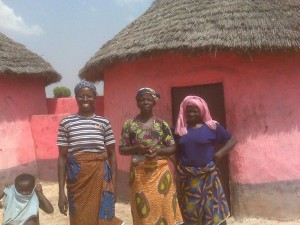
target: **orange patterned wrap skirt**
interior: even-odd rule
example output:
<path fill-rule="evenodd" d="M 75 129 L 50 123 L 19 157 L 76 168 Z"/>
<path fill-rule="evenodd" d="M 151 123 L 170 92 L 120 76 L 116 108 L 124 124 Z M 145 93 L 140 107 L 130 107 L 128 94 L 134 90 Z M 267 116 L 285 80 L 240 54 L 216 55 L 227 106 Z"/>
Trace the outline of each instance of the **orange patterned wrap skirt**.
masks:
<path fill-rule="evenodd" d="M 108 162 L 107 153 L 81 153 L 74 155 L 70 155 L 67 160 L 67 188 L 69 205 L 70 225 L 119 225 L 123 223 L 119 218 L 115 217 L 115 197 L 113 187 L 111 171 Z"/>
<path fill-rule="evenodd" d="M 131 208 L 133 220 L 133 225 L 172 225 L 183 224 L 181 215 L 177 199 L 176 191 L 171 173 L 169 167 L 167 159 L 154 160 L 140 162 L 137 164 L 131 163 L 130 178 L 131 200 Z"/>

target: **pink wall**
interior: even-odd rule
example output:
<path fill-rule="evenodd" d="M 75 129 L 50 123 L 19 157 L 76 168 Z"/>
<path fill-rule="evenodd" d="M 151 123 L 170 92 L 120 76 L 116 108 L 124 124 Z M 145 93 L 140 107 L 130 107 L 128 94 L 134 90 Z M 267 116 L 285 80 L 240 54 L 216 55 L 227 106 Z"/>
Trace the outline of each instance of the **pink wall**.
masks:
<path fill-rule="evenodd" d="M 1 136 L 0 145 L 0 173 L 3 175 L 4 179 L 13 179 L 16 174 L 27 171 L 36 175 L 36 158 L 33 139 L 31 131 L 30 122 L 31 115 L 47 114 L 47 112 L 44 80 L 34 78 L 20 79 L 16 78 L 12 79 L 10 78 L 0 77 L 0 138 Z"/>
<path fill-rule="evenodd" d="M 299 121 L 300 111 L 298 96 L 300 96 L 300 69 L 299 65 L 300 55 L 296 54 L 277 55 L 259 54 L 246 55 L 220 52 L 216 56 L 208 54 L 193 56 L 184 56 L 177 54 L 171 54 L 117 64 L 105 71 L 105 86 L 104 95 L 105 115 L 111 120 L 116 137 L 119 142 L 122 125 L 126 119 L 135 116 L 138 112 L 135 100 L 136 91 L 141 87 L 146 86 L 152 87 L 160 93 L 162 98 L 158 103 L 155 110 L 155 114 L 171 123 L 172 119 L 171 92 L 172 87 L 188 86 L 223 82 L 227 127 L 238 139 L 238 143 L 230 156 L 230 170 L 233 198 L 233 206 L 237 215 L 246 216 L 253 216 L 278 217 L 285 219 L 290 216 L 299 215 L 300 207 L 284 208 L 284 201 L 291 200 L 299 195 L 294 191 L 300 189 L 300 153 L 299 149 L 300 143 Z M 118 166 L 120 170 L 128 173 L 130 158 L 118 155 Z M 259 193 L 260 189 L 264 192 L 261 197 L 263 204 L 258 208 L 252 194 Z M 290 192 L 289 196 L 281 191 L 285 182 L 291 182 L 291 186 L 286 186 L 286 192 Z M 280 209 L 285 213 L 274 215 L 274 209 Z M 278 197 L 279 201 L 275 200 L 274 196 Z M 297 210 L 289 210 L 293 208 Z"/>
<path fill-rule="evenodd" d="M 228 110 L 235 113 L 228 115 L 230 121 L 240 142 L 231 156 L 231 161 L 232 181 L 245 184 L 255 184 L 282 181 L 287 181 L 300 179 L 300 133 L 299 128 L 300 104 L 298 98 L 300 94 L 300 69 L 296 62 L 299 61 L 300 57 L 296 58 L 275 58 L 270 62 L 263 58 L 254 65 L 259 71 L 249 69 L 243 76 L 243 80 L 235 79 L 231 77 L 232 85 L 235 91 L 229 92 L 228 98 L 232 100 Z M 256 74 L 254 79 L 252 74 Z"/>
<path fill-rule="evenodd" d="M 105 113 L 112 121 L 115 133 L 120 136 L 121 128 L 126 118 L 132 117 L 138 113 L 135 100 L 135 94 L 139 87 L 150 86 L 157 90 L 162 96 L 156 107 L 156 114 L 171 123 L 171 87 L 196 85 L 223 82 L 227 124 L 228 129 L 233 132 L 239 141 L 238 145 L 232 153 L 231 160 L 232 177 L 235 182 L 248 183 L 255 183 L 294 179 L 300 179 L 300 153 L 297 149 L 300 145 L 300 139 L 298 127 L 300 123 L 299 119 L 300 111 L 297 99 L 300 94 L 300 68 L 298 64 L 300 56 L 296 55 L 285 56 L 253 55 L 251 60 L 248 56 L 218 53 L 216 59 L 210 55 L 183 57 L 179 55 L 168 55 L 155 57 L 117 65 L 105 72 Z M 128 171 L 129 160 L 125 157 L 119 157 L 121 169 Z M 288 154 L 282 154 L 287 145 L 289 149 Z M 265 174 L 261 173 L 260 169 L 268 169 Z M 253 160 L 257 161 L 254 169 Z M 297 168 L 291 171 L 290 166 Z"/>
<path fill-rule="evenodd" d="M 75 98 L 47 98 L 46 100 L 47 102 L 48 114 L 54 114 L 71 113 L 76 113 L 78 108 L 77 105 Z"/>
<path fill-rule="evenodd" d="M 58 148 L 56 144 L 58 125 L 62 119 L 70 114 L 64 113 L 66 114 L 48 115 L 33 115 L 31 118 L 31 125 L 32 133 L 35 144 L 36 156 L 38 164 L 39 171 L 39 177 L 44 180 L 57 180 L 57 168 Z"/>
<path fill-rule="evenodd" d="M 74 98 L 47 98 L 48 115 L 49 114 L 57 114 L 68 113 L 72 114 L 77 113 L 78 108 L 77 106 L 76 99 Z M 104 97 L 102 96 L 97 96 L 95 104 L 95 110 L 96 114 L 101 115 L 103 115 L 104 109 L 103 105 L 104 99 Z"/>

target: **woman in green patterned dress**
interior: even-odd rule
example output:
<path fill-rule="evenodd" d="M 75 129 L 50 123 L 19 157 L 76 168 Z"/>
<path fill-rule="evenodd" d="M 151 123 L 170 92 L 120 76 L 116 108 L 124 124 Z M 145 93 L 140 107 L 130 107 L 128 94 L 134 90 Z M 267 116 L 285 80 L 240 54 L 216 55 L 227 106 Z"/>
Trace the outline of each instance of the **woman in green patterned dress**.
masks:
<path fill-rule="evenodd" d="M 165 121 L 158 118 L 153 115 L 153 109 L 159 96 L 153 89 L 147 88 L 141 88 L 138 92 L 136 97 L 137 103 L 140 113 L 135 118 L 129 119 L 125 122 L 122 132 L 120 147 L 120 155 L 132 155 L 130 173 L 131 207 L 133 221 L 133 225 L 175 225 L 183 223 L 177 200 L 177 197 L 174 184 L 168 163 L 168 156 L 174 154 L 175 150 L 175 143 L 172 134 L 168 125 Z"/>

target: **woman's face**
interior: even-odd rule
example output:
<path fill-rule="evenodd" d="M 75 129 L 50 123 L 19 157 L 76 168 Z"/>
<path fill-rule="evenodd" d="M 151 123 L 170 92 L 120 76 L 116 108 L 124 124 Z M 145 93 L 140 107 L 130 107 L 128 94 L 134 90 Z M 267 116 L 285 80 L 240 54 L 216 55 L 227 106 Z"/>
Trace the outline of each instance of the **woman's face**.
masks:
<path fill-rule="evenodd" d="M 154 105 L 155 107 L 155 102 L 153 98 L 150 94 L 144 94 L 140 96 L 137 101 L 137 105 L 141 112 L 146 112 L 144 113 L 151 112 L 152 112 Z"/>
<path fill-rule="evenodd" d="M 197 124 L 197 123 L 201 122 L 201 115 L 200 111 L 198 107 L 194 105 L 187 105 L 186 108 L 186 119 L 188 124 L 193 125 Z"/>
<path fill-rule="evenodd" d="M 76 96 L 76 100 L 79 108 L 79 112 L 83 114 L 93 113 L 94 111 L 95 98 L 96 98 L 94 91 L 88 88 L 80 88 Z"/>

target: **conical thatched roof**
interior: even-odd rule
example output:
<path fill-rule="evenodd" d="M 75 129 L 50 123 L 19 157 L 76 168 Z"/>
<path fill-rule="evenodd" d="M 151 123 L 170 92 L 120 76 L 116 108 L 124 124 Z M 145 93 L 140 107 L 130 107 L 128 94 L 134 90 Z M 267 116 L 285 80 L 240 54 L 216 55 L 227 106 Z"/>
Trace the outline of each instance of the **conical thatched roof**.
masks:
<path fill-rule="evenodd" d="M 80 71 L 79 77 L 94 81 L 103 79 L 103 72 L 106 67 L 116 62 L 129 60 L 138 57 L 161 52 L 172 51 L 182 51 L 195 52 L 224 50 L 235 51 L 248 51 L 252 50 L 267 51 L 287 50 L 298 51 L 300 47 L 300 0 L 157 0 L 152 5 L 144 14 L 124 29 L 111 40 L 104 45 L 86 64 L 84 68 Z"/>
<path fill-rule="evenodd" d="M 54 70 L 49 63 L 48 63 L 41 57 L 25 48 L 24 46 L 12 40 L 0 32 L 0 76 L 19 77 L 33 77 L 44 78 L 46 82 L 46 85 L 57 82 L 61 80 L 61 75 Z"/>

